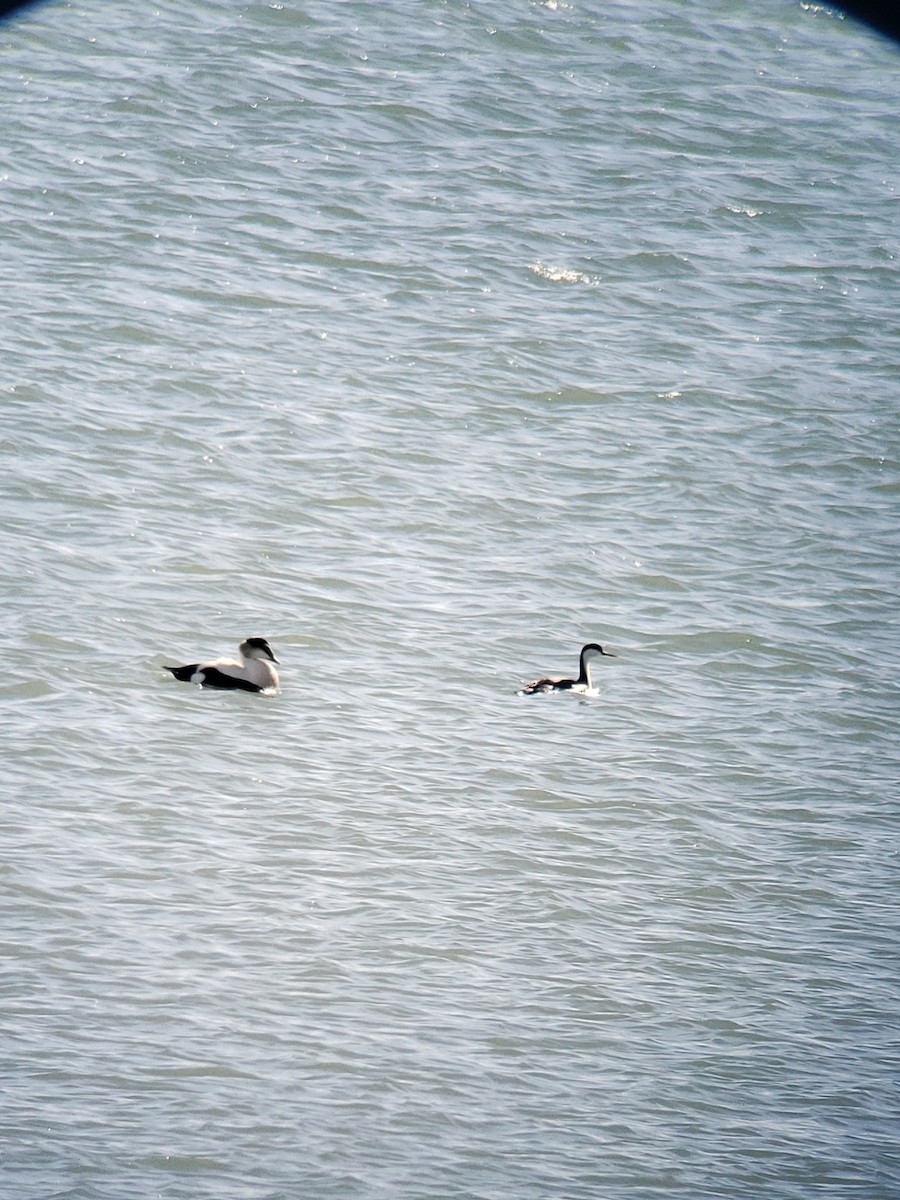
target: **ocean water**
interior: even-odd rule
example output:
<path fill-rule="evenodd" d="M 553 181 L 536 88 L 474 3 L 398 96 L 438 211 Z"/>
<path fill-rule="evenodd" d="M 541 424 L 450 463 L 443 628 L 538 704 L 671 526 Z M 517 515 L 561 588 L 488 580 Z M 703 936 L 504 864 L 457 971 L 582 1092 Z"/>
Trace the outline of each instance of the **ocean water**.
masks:
<path fill-rule="evenodd" d="M 5 664 L 0 690 L 3 988 L 0 1195 L 17 1200 L 889 1200 L 900 1195 L 898 1072 L 898 591 L 900 337 L 898 47 L 830 9 L 788 1 L 482 2 L 97 4 L 34 6 L 0 25 L 0 362 L 0 533 Z M 251 634 L 269 637 L 282 665 L 277 697 L 215 692 L 175 683 L 162 666 L 227 654 Z M 600 696 L 516 696 L 523 679 L 575 671 L 580 645 L 597 639 L 617 656 L 599 664 Z"/>

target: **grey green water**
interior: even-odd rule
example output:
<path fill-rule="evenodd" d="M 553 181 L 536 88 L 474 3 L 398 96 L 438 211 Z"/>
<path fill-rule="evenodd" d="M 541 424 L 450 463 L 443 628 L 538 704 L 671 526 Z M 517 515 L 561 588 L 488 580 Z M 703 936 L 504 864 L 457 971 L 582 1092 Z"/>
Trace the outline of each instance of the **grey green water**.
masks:
<path fill-rule="evenodd" d="M 0 25 L 0 533 L 5 666 L 0 684 L 0 940 L 4 951 L 0 1195 L 18 1200 L 889 1200 L 900 1195 L 898 1068 L 898 326 L 899 51 L 864 28 L 814 4 L 733 2 L 268 4 L 195 1 L 189 5 L 44 4 Z M 277 698 L 207 692 L 176 683 L 161 666 L 230 652 L 249 634 L 269 637 L 283 665 Z M 515 696 L 523 679 L 572 672 L 583 641 L 610 647 L 599 698 Z"/>

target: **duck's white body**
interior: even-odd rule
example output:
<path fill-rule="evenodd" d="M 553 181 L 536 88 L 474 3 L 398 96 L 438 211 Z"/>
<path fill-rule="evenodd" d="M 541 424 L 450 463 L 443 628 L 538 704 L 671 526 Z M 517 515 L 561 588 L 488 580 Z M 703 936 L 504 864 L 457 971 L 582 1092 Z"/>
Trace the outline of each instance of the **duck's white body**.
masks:
<path fill-rule="evenodd" d="M 276 670 L 271 664 L 278 662 L 265 638 L 253 637 L 242 642 L 239 648 L 240 660 L 222 659 L 176 667 L 165 667 L 179 680 L 213 688 L 262 692 L 276 692 L 279 686 L 279 678 Z"/>
<path fill-rule="evenodd" d="M 591 643 L 584 646 L 580 653 L 580 670 L 578 678 L 550 677 L 538 679 L 526 684 L 518 694 L 525 695 L 553 692 L 571 692 L 584 695 L 594 696 L 599 694 L 599 689 L 593 685 L 591 670 L 591 661 L 599 657 L 617 657 L 605 650 L 599 644 Z"/>

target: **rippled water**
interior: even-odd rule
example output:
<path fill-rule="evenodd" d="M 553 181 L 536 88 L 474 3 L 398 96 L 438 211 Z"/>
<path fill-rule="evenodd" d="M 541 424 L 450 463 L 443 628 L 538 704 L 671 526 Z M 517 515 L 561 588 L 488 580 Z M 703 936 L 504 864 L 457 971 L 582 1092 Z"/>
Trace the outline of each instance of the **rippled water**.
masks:
<path fill-rule="evenodd" d="M 0 479 L 6 662 L 2 683 L 3 1197 L 79 1200 L 347 1200 L 888 1199 L 900 1195 L 897 1123 L 898 474 L 897 49 L 862 27 L 811 4 L 647 3 L 235 5 L 197 0 L 189 6 L 44 5 L 0 26 L 3 451 Z M 163 664 L 229 653 L 250 633 L 269 637 L 282 663 L 282 692 L 273 699 L 192 689 L 165 676 Z M 581 643 L 609 646 L 598 699 L 514 694 L 525 678 L 574 672 Z"/>

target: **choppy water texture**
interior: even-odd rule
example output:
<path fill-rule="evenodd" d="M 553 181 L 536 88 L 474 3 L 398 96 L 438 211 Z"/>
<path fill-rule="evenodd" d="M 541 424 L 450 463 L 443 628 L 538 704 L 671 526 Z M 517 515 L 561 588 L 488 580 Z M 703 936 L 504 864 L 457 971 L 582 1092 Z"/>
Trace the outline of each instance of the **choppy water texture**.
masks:
<path fill-rule="evenodd" d="M 0 26 L 3 628 L 2 922 L 5 969 L 2 1196 L 20 1200 L 760 1200 L 889 1200 L 900 1195 L 897 1143 L 898 443 L 898 50 L 863 27 L 812 4 L 663 2 L 189 3 L 44 5 Z M 208 692 L 174 682 L 161 666 L 230 652 L 249 634 L 268 636 L 283 663 L 278 697 Z M 525 678 L 573 672 L 581 643 L 607 644 L 600 698 L 514 695 Z"/>

